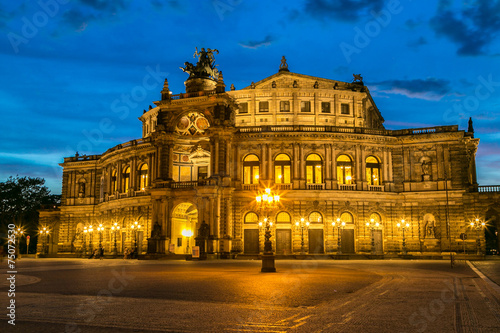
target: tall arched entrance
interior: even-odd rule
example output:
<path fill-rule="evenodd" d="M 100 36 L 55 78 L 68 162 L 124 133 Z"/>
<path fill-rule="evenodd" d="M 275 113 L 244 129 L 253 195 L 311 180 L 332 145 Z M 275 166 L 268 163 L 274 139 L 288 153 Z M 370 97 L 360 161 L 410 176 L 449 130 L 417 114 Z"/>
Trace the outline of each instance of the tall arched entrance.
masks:
<path fill-rule="evenodd" d="M 184 254 L 191 253 L 191 249 L 195 244 L 195 237 L 197 236 L 198 224 L 198 211 L 196 206 L 189 202 L 184 202 L 177 205 L 172 212 L 172 219 L 171 224 L 172 228 L 171 239 L 171 246 L 169 251 L 178 254 Z"/>

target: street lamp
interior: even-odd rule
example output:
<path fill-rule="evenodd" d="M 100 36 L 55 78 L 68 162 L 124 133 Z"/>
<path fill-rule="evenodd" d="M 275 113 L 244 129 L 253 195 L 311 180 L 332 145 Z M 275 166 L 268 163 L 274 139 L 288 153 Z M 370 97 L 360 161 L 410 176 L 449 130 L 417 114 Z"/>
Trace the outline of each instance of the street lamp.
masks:
<path fill-rule="evenodd" d="M 116 257 L 117 253 L 117 233 L 120 229 L 120 226 L 115 222 L 111 228 L 114 234 L 114 254 Z"/>
<path fill-rule="evenodd" d="M 90 236 L 89 246 L 91 255 L 93 254 L 93 233 L 94 229 L 93 229 L 92 225 L 89 225 L 88 230 L 88 232 Z"/>
<path fill-rule="evenodd" d="M 99 234 L 99 249 L 101 249 L 102 245 L 102 233 L 104 230 L 104 228 L 101 223 L 98 227 L 97 230 Z"/>
<path fill-rule="evenodd" d="M 274 254 L 272 248 L 271 236 L 271 232 L 270 228 L 272 224 L 268 217 L 271 211 L 277 208 L 280 201 L 280 197 L 277 193 L 272 193 L 270 188 L 266 188 L 263 193 L 256 196 L 256 201 L 263 216 L 265 216 L 264 220 L 265 224 L 265 233 L 264 252 L 262 256 L 262 265 L 261 272 L 276 272 L 275 264 L 274 259 L 275 259 Z M 258 226 L 263 226 L 261 221 Z"/>
<path fill-rule="evenodd" d="M 22 235 L 23 237 L 24 231 L 21 227 L 16 227 L 14 230 L 15 236 L 16 234 L 17 242 L 17 250 L 18 256 L 17 256 L 20 260 L 21 256 L 21 251 L 20 242 Z"/>
<path fill-rule="evenodd" d="M 141 227 L 142 226 L 138 224 L 138 221 L 135 221 L 131 226 L 132 232 L 134 232 L 134 251 L 137 255 L 137 235 Z"/>
<path fill-rule="evenodd" d="M 304 255 L 305 253 L 304 233 L 304 230 L 306 230 L 309 228 L 309 224 L 308 220 L 307 223 L 304 218 L 301 218 L 300 222 L 298 221 L 297 220 L 295 224 L 296 230 L 301 230 L 301 255 Z"/>
<path fill-rule="evenodd" d="M 476 239 L 477 237 L 476 243 L 477 255 L 481 255 L 481 244 L 479 232 L 481 230 L 485 227 L 486 223 L 485 222 L 481 222 L 477 217 L 475 220 L 476 221 L 470 222 L 470 225 L 471 229 L 475 229 L 476 231 Z"/>
<path fill-rule="evenodd" d="M 190 253 L 190 248 L 189 244 L 190 238 L 193 234 L 193 233 L 191 229 L 185 229 L 182 231 L 182 235 L 187 238 L 186 254 L 189 255 Z"/>
<path fill-rule="evenodd" d="M 337 254 L 342 254 L 341 245 L 341 228 L 342 230 L 345 226 L 347 224 L 339 218 L 337 218 L 336 221 L 332 222 L 332 227 L 337 227 L 338 231 L 338 243 Z"/>
<path fill-rule="evenodd" d="M 398 229 L 399 228 L 402 229 L 403 235 L 403 244 L 402 242 L 403 250 L 403 255 L 406 255 L 407 253 L 405 238 L 405 231 L 410 228 L 410 223 L 405 221 L 403 218 L 400 223 L 399 221 L 397 224 Z"/>
<path fill-rule="evenodd" d="M 83 249 L 84 255 L 85 257 L 87 253 L 86 250 L 86 240 L 88 232 L 88 230 L 87 226 L 84 226 L 83 235 Z"/>
<path fill-rule="evenodd" d="M 46 254 L 46 246 L 47 238 L 49 234 L 49 230 L 47 227 L 43 227 L 39 232 L 41 237 L 42 237 L 42 254 Z"/>
<path fill-rule="evenodd" d="M 375 244 L 374 235 L 374 230 L 376 230 L 380 229 L 381 226 L 380 223 L 372 218 L 369 222 L 366 222 L 366 226 L 371 230 L 371 243 L 372 251 L 371 249 L 372 254 L 376 254 Z"/>

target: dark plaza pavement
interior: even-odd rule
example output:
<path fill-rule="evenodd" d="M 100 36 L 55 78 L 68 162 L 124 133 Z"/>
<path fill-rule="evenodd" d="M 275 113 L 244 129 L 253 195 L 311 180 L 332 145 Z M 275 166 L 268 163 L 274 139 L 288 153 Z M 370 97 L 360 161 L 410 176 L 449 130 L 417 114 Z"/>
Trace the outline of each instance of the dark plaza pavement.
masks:
<path fill-rule="evenodd" d="M 15 329 L 3 319 L 0 325 L 0 332 L 227 332 L 399 332 L 500 332 L 500 287 L 480 278 L 465 261 L 459 261 L 453 269 L 447 260 L 276 260 L 277 273 L 261 273 L 259 260 L 166 261 L 62 259 L 36 259 L 24 258 L 17 261 L 16 292 L 16 324 Z M 474 266 L 496 282 L 500 276 L 500 260 L 472 262 Z M 8 289 L 5 282 L 0 289 L 0 308 L 6 309 Z M 2 271 L 2 281 L 6 281 L 6 264 L 4 260 Z"/>

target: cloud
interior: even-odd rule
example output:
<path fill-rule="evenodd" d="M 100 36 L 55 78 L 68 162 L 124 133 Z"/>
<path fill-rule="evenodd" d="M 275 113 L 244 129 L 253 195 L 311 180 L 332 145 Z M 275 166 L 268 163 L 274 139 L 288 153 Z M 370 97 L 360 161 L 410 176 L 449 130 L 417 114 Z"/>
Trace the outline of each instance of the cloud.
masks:
<path fill-rule="evenodd" d="M 269 35 L 268 35 L 261 41 L 249 41 L 245 43 L 239 43 L 239 45 L 245 48 L 254 49 L 260 48 L 260 47 L 264 46 L 268 46 L 274 41 L 272 37 Z"/>
<path fill-rule="evenodd" d="M 441 0 L 436 14 L 430 21 L 430 25 L 437 35 L 446 38 L 458 45 L 457 54 L 465 56 L 474 56 L 487 54 L 487 48 L 492 41 L 497 37 L 500 30 L 500 21 L 498 17 L 500 14 L 500 2 L 495 2 L 488 0 L 481 0 L 469 6 L 462 5 L 458 11 L 451 8 L 451 2 L 448 0 Z"/>
<path fill-rule="evenodd" d="M 389 94 L 397 94 L 404 95 L 410 98 L 415 98 L 419 99 L 436 101 L 440 100 L 445 96 L 452 93 L 451 89 L 449 85 L 449 81 L 435 78 L 428 78 L 424 80 L 420 79 L 408 80 L 388 80 L 371 84 L 369 88 L 375 91 L 382 92 Z"/>
<path fill-rule="evenodd" d="M 382 8 L 384 0 L 307 0 L 304 11 L 313 17 L 320 20 L 325 19 L 334 18 L 341 21 L 353 22 L 358 20 L 362 16 L 366 15 L 372 11 L 379 12 Z"/>

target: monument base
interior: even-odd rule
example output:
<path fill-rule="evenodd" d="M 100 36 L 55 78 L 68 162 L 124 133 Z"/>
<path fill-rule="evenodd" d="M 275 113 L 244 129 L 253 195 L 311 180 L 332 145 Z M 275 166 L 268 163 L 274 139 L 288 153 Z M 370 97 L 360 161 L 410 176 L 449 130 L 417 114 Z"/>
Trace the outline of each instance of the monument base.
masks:
<path fill-rule="evenodd" d="M 276 272 L 275 263 L 275 258 L 274 254 L 268 255 L 265 254 L 261 256 L 262 260 L 262 265 L 261 272 Z"/>

